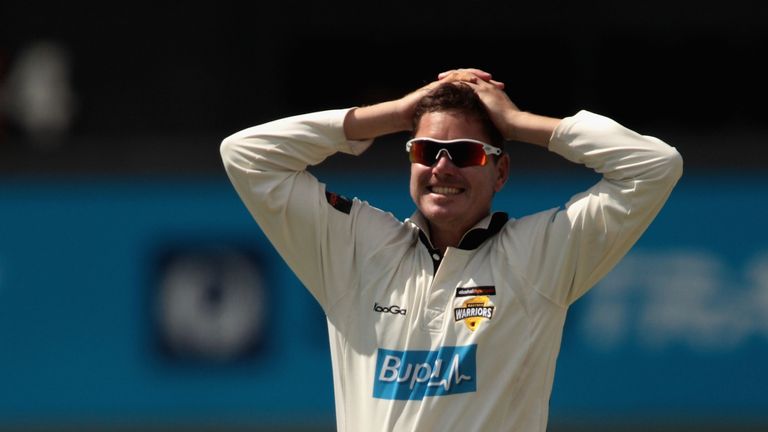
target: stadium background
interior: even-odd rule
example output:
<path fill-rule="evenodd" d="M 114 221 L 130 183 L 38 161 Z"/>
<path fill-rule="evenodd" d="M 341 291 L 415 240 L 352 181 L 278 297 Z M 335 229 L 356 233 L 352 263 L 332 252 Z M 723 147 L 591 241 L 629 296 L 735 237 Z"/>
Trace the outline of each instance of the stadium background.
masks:
<path fill-rule="evenodd" d="M 745 430 L 768 430 L 768 232 L 767 228 L 768 138 L 764 52 L 768 46 L 768 6 L 760 2 L 511 2 L 442 5 L 412 2 L 328 3 L 285 2 L 240 6 L 222 1 L 175 4 L 121 2 L 96 5 L 11 0 L 0 3 L 0 430 L 333 430 L 332 382 L 323 313 L 270 248 L 227 183 L 217 150 L 223 136 L 262 121 L 314 110 L 372 103 L 404 94 L 449 68 L 475 66 L 492 72 L 522 109 L 562 117 L 583 109 L 606 114 L 638 131 L 658 136 L 678 148 L 686 161 L 685 174 L 669 203 L 627 258 L 573 308 L 568 320 L 553 393 L 550 430 Z M 411 213 L 402 135 L 382 138 L 360 158 L 336 156 L 312 170 L 335 191 L 360 197 L 403 218 Z M 496 206 L 516 215 L 556 206 L 597 178 L 537 148 L 511 145 L 515 172 Z"/>

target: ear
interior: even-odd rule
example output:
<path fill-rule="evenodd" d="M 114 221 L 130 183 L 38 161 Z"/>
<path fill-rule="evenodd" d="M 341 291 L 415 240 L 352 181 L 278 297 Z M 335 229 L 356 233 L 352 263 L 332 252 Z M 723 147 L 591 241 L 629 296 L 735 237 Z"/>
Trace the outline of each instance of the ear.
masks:
<path fill-rule="evenodd" d="M 494 186 L 494 191 L 498 192 L 502 189 L 506 182 L 509 176 L 510 172 L 510 160 L 509 156 L 506 152 L 501 155 L 496 163 L 495 172 L 496 176 L 496 180 Z"/>

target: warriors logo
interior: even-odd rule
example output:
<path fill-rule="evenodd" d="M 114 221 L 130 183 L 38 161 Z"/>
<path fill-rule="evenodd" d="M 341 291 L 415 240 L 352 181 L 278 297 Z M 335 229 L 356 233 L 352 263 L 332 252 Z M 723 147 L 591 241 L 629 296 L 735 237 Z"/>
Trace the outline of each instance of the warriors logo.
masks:
<path fill-rule="evenodd" d="M 479 296 L 465 300 L 461 306 L 454 308 L 454 315 L 456 323 L 462 319 L 469 330 L 474 331 L 478 328 L 483 319 L 491 320 L 492 319 L 495 306 L 491 302 L 488 296 Z"/>

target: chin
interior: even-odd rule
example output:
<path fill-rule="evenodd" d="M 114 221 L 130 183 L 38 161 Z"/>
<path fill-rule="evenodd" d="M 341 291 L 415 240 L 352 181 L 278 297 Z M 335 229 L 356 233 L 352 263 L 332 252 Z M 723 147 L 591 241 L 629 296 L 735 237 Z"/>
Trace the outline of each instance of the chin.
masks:
<path fill-rule="evenodd" d="M 456 220 L 460 217 L 461 213 L 457 211 L 440 207 L 431 206 L 421 211 L 430 222 L 443 224 L 451 222 Z"/>

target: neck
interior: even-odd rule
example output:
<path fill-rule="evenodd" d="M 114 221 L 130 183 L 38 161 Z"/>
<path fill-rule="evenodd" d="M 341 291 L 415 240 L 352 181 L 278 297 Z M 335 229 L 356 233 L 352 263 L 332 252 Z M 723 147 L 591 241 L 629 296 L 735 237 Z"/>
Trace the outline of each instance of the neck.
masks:
<path fill-rule="evenodd" d="M 455 227 L 442 227 L 436 224 L 430 222 L 429 225 L 431 241 L 434 247 L 441 251 L 441 253 L 445 253 L 447 247 L 458 247 L 459 244 L 463 236 L 467 229 L 455 229 Z"/>

